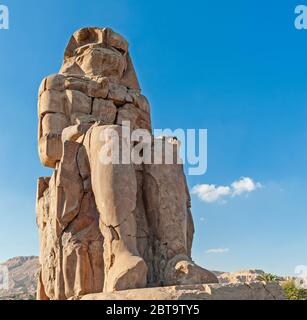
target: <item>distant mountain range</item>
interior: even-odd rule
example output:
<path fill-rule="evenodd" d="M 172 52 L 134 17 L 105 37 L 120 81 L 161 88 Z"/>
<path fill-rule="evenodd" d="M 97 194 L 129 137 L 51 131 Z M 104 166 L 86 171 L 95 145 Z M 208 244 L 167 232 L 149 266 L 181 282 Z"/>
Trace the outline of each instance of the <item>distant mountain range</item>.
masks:
<path fill-rule="evenodd" d="M 16 257 L 9 260 L 1 265 L 7 266 L 9 273 L 9 290 L 0 290 L 0 300 L 32 300 L 36 299 L 36 295 L 37 279 L 39 267 L 39 261 L 38 257 L 33 256 L 29 257 Z"/>

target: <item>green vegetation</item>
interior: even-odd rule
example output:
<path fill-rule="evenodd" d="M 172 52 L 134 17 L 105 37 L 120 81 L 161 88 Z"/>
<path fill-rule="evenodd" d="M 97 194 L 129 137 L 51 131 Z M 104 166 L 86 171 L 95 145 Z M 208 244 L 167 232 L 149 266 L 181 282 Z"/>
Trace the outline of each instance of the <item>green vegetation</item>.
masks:
<path fill-rule="evenodd" d="M 258 276 L 257 279 L 258 281 L 269 282 L 278 282 L 279 280 L 278 276 L 275 275 L 270 273 L 265 273 L 263 274 Z"/>
<path fill-rule="evenodd" d="M 258 281 L 269 282 L 279 282 L 284 291 L 287 300 L 307 300 L 307 290 L 302 288 L 300 288 L 296 285 L 295 280 L 290 280 L 285 282 L 281 282 L 278 276 L 275 275 L 270 273 L 265 273 L 263 274 L 258 276 L 257 279 Z"/>
<path fill-rule="evenodd" d="M 282 284 L 281 285 L 285 292 L 285 293 L 287 300 L 307 300 L 307 291 L 306 289 L 298 288 L 296 285 L 294 280 L 290 280 L 292 281 L 288 281 Z"/>

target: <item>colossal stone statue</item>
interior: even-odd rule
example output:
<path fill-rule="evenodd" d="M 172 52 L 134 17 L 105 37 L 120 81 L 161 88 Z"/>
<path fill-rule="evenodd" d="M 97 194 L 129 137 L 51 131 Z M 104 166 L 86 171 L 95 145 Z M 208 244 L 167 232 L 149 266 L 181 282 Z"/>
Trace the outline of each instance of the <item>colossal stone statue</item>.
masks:
<path fill-rule="evenodd" d="M 157 164 L 109 163 L 101 161 L 101 149 L 115 150 L 117 146 L 120 152 L 133 144 L 124 133 L 127 123 L 131 130 L 143 129 L 151 134 L 150 105 L 142 94 L 128 50 L 128 43 L 123 37 L 108 28 L 83 28 L 73 35 L 65 51 L 64 62 L 58 74 L 47 77 L 43 80 L 39 90 L 39 154 L 42 164 L 55 170 L 50 178 L 39 178 L 37 196 L 37 219 L 40 235 L 40 258 L 41 268 L 38 287 L 38 300 L 69 299 L 91 293 L 110 292 L 131 289 L 182 284 L 200 284 L 217 282 L 217 278 L 211 273 L 192 262 L 191 255 L 194 228 L 190 207 L 190 198 L 182 164 Z M 110 138 L 109 132 L 116 132 L 122 143 L 115 147 L 115 140 Z M 164 138 L 162 143 L 179 147 L 178 140 Z"/>

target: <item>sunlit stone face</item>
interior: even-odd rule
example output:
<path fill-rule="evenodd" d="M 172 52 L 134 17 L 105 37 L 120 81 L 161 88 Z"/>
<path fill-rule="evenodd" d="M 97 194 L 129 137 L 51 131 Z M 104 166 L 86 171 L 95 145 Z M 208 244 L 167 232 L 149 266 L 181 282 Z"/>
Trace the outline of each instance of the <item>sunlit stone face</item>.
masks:
<path fill-rule="evenodd" d="M 89 76 L 101 76 L 110 78 L 111 81 L 117 82 L 122 78 L 127 67 L 128 43 L 122 36 L 116 33 L 112 29 L 84 28 L 75 33 L 69 45 L 69 48 L 65 54 L 66 61 L 62 70 L 67 73 L 73 73 L 79 69 L 82 74 Z M 74 65 L 78 66 L 77 69 Z"/>
<path fill-rule="evenodd" d="M 122 53 L 118 50 L 112 47 L 107 47 L 96 45 L 88 45 L 78 49 L 76 53 L 76 61 L 79 66 L 86 75 L 93 76 L 102 76 L 112 78 L 115 80 L 119 80 L 123 75 L 126 68 L 126 53 L 124 52 Z"/>

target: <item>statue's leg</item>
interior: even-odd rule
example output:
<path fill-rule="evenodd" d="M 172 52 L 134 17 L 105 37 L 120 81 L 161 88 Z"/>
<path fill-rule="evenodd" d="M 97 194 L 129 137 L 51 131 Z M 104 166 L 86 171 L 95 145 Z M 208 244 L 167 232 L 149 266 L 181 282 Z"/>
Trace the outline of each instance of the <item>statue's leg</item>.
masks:
<path fill-rule="evenodd" d="M 147 267 L 145 262 L 140 256 L 137 248 L 136 229 L 136 219 L 135 214 L 137 199 L 137 183 L 135 170 L 132 164 L 125 164 L 103 163 L 104 156 L 112 154 L 112 150 L 117 150 L 121 153 L 124 145 L 118 146 L 116 139 L 110 139 L 110 132 L 114 132 L 118 134 L 119 140 L 125 141 L 122 144 L 128 144 L 129 142 L 122 139 L 122 127 L 116 126 L 99 126 L 97 125 L 92 127 L 86 135 L 84 142 L 88 152 L 91 167 L 92 187 L 95 197 L 96 203 L 100 216 L 100 228 L 103 234 L 104 238 L 105 282 L 104 291 L 109 292 L 137 288 L 146 287 L 147 279 Z M 104 154 L 103 150 L 110 150 Z"/>
<path fill-rule="evenodd" d="M 193 222 L 190 210 L 190 198 L 182 165 L 178 164 L 149 164 L 144 166 L 144 180 L 145 204 L 149 225 L 152 229 L 153 237 L 154 266 L 156 282 L 157 284 L 170 285 L 211 283 L 218 282 L 214 274 L 196 265 L 191 258 L 191 251 L 194 229 Z"/>

